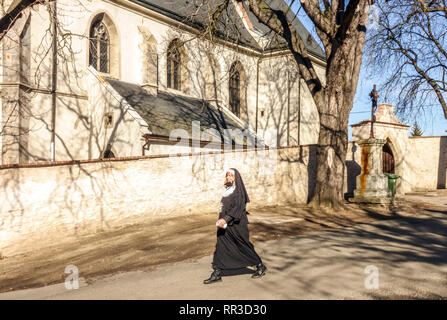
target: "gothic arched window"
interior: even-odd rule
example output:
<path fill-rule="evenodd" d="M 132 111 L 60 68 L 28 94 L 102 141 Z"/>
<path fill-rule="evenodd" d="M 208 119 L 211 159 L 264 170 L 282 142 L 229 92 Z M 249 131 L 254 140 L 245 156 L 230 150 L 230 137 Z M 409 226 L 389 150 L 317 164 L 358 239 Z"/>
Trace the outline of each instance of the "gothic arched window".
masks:
<path fill-rule="evenodd" d="M 168 88 L 172 88 L 177 90 L 181 90 L 181 78 L 182 58 L 180 48 L 181 44 L 182 45 L 180 41 L 176 39 L 172 41 L 168 48 L 167 63 L 167 84 Z"/>
<path fill-rule="evenodd" d="M 229 103 L 231 111 L 237 116 L 239 117 L 240 115 L 241 103 L 241 76 L 240 71 L 237 64 L 233 64 L 230 70 L 229 87 Z"/>
<path fill-rule="evenodd" d="M 89 64 L 91 65 L 97 70 L 104 73 L 110 73 L 110 40 L 109 33 L 106 26 L 101 19 L 93 23 L 90 30 L 90 41 Z"/>

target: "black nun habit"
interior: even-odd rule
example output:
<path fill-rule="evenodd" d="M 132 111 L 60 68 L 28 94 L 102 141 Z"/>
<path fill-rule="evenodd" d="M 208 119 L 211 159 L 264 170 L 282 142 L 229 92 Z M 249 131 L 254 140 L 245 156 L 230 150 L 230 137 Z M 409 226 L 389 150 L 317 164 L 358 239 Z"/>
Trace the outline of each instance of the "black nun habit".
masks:
<path fill-rule="evenodd" d="M 234 172 L 235 180 L 235 185 L 225 189 L 220 205 L 219 219 L 223 218 L 227 223 L 227 228 L 218 228 L 217 233 L 217 242 L 212 264 L 213 269 L 236 269 L 258 265 L 262 263 L 261 259 L 255 251 L 253 246 L 249 239 L 248 223 L 246 208 L 246 204 L 250 201 L 240 174 L 237 170 L 232 168 L 228 171 Z"/>

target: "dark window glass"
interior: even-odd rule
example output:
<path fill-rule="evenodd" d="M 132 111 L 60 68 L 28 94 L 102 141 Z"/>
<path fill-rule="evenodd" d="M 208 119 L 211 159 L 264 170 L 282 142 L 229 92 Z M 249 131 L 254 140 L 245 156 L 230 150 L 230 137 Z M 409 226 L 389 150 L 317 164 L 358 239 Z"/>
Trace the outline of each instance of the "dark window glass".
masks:
<path fill-rule="evenodd" d="M 231 110 L 235 115 L 239 117 L 240 115 L 240 75 L 239 71 L 233 69 L 236 69 L 234 68 L 230 71 L 229 90 L 229 103 Z"/>
<path fill-rule="evenodd" d="M 173 41 L 170 45 L 168 49 L 167 70 L 167 82 L 168 88 L 173 88 L 177 90 L 181 90 L 181 83 L 180 79 L 181 75 L 181 56 L 179 48 L 180 44 L 178 41 Z"/>
<path fill-rule="evenodd" d="M 97 70 L 104 73 L 109 73 L 110 71 L 109 65 L 110 59 L 110 40 L 107 28 L 101 20 L 99 20 L 93 24 L 90 31 L 90 44 L 89 63 Z"/>

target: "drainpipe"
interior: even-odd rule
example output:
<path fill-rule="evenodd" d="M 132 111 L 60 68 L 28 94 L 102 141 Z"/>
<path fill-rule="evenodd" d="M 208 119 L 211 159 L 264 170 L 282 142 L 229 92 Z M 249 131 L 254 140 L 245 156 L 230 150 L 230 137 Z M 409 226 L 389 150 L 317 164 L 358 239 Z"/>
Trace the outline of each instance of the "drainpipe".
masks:
<path fill-rule="evenodd" d="M 297 143 L 298 145 L 302 144 L 300 142 L 300 135 L 301 117 L 301 74 L 299 74 L 298 79 L 298 128 Z"/>
<path fill-rule="evenodd" d="M 143 136 L 145 139 L 145 143 L 142 147 L 142 156 L 145 156 L 145 148 L 149 143 L 149 136 L 148 134 L 144 134 Z"/>
<path fill-rule="evenodd" d="M 51 143 L 50 147 L 51 151 L 51 161 L 55 161 L 55 140 L 56 118 L 56 101 L 57 79 L 57 16 L 56 12 L 57 8 L 57 2 L 58 1 L 54 0 L 52 8 L 52 27 L 53 31 L 52 56 L 52 75 L 51 94 L 52 100 L 51 123 Z"/>
<path fill-rule="evenodd" d="M 288 69 L 287 71 L 287 146 L 290 146 L 290 97 L 291 91 L 290 84 L 291 84 L 290 77 L 290 73 Z"/>
<path fill-rule="evenodd" d="M 255 127 L 255 134 L 256 132 L 255 139 L 255 147 L 257 147 L 257 143 L 258 125 L 258 104 L 259 96 L 258 98 L 259 88 L 259 71 L 260 67 L 261 57 L 259 57 L 257 61 L 257 67 L 256 86 L 256 108 Z"/>

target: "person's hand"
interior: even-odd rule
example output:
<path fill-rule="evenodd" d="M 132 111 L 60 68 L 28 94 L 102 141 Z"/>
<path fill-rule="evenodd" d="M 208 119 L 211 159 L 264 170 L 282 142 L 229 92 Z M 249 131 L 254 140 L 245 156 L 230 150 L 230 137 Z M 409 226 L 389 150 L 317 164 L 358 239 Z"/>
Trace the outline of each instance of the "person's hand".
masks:
<path fill-rule="evenodd" d="M 219 219 L 217 222 L 219 228 L 223 228 L 226 223 L 227 223 L 225 219 Z"/>

